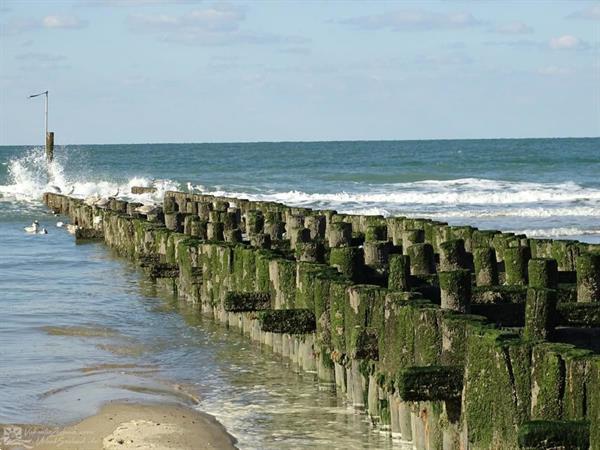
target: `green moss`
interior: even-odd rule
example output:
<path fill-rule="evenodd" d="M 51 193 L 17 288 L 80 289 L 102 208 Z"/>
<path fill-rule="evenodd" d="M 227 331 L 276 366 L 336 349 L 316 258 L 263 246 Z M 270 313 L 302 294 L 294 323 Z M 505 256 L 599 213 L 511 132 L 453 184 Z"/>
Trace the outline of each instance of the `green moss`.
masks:
<path fill-rule="evenodd" d="M 506 285 L 528 285 L 528 276 L 527 274 L 528 262 L 531 257 L 530 249 L 527 247 L 509 247 L 504 249 L 503 256 L 505 265 L 506 279 Z"/>
<path fill-rule="evenodd" d="M 270 278 L 269 271 L 269 260 L 276 258 L 270 251 L 262 250 L 258 250 L 256 253 L 255 263 L 256 267 L 256 289 L 261 292 L 271 292 L 273 288 Z"/>
<path fill-rule="evenodd" d="M 331 282 L 342 278 L 334 269 L 324 266 L 320 272 L 314 277 L 313 293 L 314 295 L 313 300 L 315 316 L 317 320 L 317 343 L 328 350 L 332 349 L 331 335 L 332 329 L 330 319 L 330 296 Z"/>
<path fill-rule="evenodd" d="M 332 349 L 337 352 L 342 354 L 346 354 L 345 325 L 345 320 L 344 313 L 348 299 L 347 289 L 350 285 L 350 283 L 346 281 L 333 280 L 330 285 L 330 313 L 331 335 L 331 341 Z"/>
<path fill-rule="evenodd" d="M 473 247 L 493 247 L 493 239 L 495 235 L 501 233 L 496 230 L 479 230 L 475 229 L 472 234 Z"/>
<path fill-rule="evenodd" d="M 271 297 L 269 293 L 259 292 L 243 292 L 233 291 L 226 294 L 224 302 L 224 310 L 232 312 L 246 312 L 264 310 L 271 308 Z"/>
<path fill-rule="evenodd" d="M 245 215 L 246 231 L 249 234 L 262 233 L 264 225 L 264 218 L 262 212 L 258 210 L 250 210 L 252 211 L 247 211 Z"/>
<path fill-rule="evenodd" d="M 422 366 L 420 367 L 409 367 L 398 372 L 395 383 L 400 398 L 405 401 L 431 401 L 450 400 L 460 397 L 463 383 L 463 371 L 461 367 L 439 366 Z"/>
<path fill-rule="evenodd" d="M 524 304 L 527 293 L 527 288 L 524 286 L 477 286 L 472 289 L 472 304 Z"/>
<path fill-rule="evenodd" d="M 408 249 L 410 246 L 418 244 L 423 244 L 425 240 L 425 235 L 424 230 L 416 229 L 407 229 L 402 231 L 402 245 L 403 249 Z"/>
<path fill-rule="evenodd" d="M 359 277 L 364 265 L 364 262 L 362 249 L 355 247 L 334 247 L 330 249 L 329 265 L 337 268 L 341 274 L 352 280 L 357 280 Z"/>
<path fill-rule="evenodd" d="M 464 419 L 468 426 L 468 446 L 474 448 L 517 448 L 515 431 L 521 420 L 519 411 L 523 409 L 517 401 L 515 380 L 512 359 L 507 357 L 507 349 L 514 341 L 514 336 L 475 323 L 468 325 L 466 346 L 467 352 L 463 397 L 463 409 Z"/>
<path fill-rule="evenodd" d="M 543 449 L 558 448 L 566 450 L 587 450 L 590 446 L 590 425 L 588 421 L 543 421 L 532 421 L 524 423 L 519 429 L 518 438 L 519 444 L 522 448 L 531 449 Z"/>
<path fill-rule="evenodd" d="M 557 307 L 557 322 L 564 326 L 589 327 L 600 327 L 600 303 L 559 303 Z"/>
<path fill-rule="evenodd" d="M 242 273 L 241 286 L 242 290 L 247 291 L 253 291 L 257 289 L 256 284 L 256 251 L 251 248 L 241 248 L 242 266 Z"/>
<path fill-rule="evenodd" d="M 387 241 L 388 238 L 387 233 L 387 225 L 368 225 L 365 230 L 365 242 L 382 241 Z"/>
<path fill-rule="evenodd" d="M 552 239 L 530 239 L 530 245 L 532 253 L 532 258 L 552 258 Z"/>
<path fill-rule="evenodd" d="M 476 278 L 476 286 L 491 286 L 499 284 L 498 275 L 498 271 L 495 251 L 492 247 L 486 246 L 488 247 L 475 247 L 473 250 L 473 259 Z"/>
<path fill-rule="evenodd" d="M 557 261 L 559 271 L 576 271 L 576 259 L 580 253 L 580 249 L 577 241 L 565 240 L 554 240 L 552 243 L 552 252 L 551 257 Z"/>
<path fill-rule="evenodd" d="M 539 288 L 528 288 L 527 295 L 525 313 L 525 328 L 523 334 L 524 338 L 528 340 L 543 340 L 548 339 L 554 329 L 556 314 L 556 305 L 557 299 L 555 290 Z"/>
<path fill-rule="evenodd" d="M 506 249 L 511 247 L 511 244 L 519 240 L 515 238 L 514 233 L 499 233 L 494 235 L 492 241 L 492 245 L 495 250 L 498 261 L 504 261 L 504 253 Z"/>
<path fill-rule="evenodd" d="M 446 241 L 439 244 L 440 266 L 440 271 L 450 271 L 464 269 L 468 267 L 465 249 L 464 239 L 451 239 L 453 240 Z"/>
<path fill-rule="evenodd" d="M 348 223 L 344 222 L 334 222 L 329 224 L 328 229 L 328 241 L 330 247 L 338 247 L 349 246 L 351 242 L 352 238 L 352 225 Z"/>
<path fill-rule="evenodd" d="M 584 253 L 576 258 L 577 280 L 577 298 L 578 302 L 600 302 L 600 254 Z"/>
<path fill-rule="evenodd" d="M 314 332 L 316 328 L 316 323 L 314 313 L 306 309 L 283 309 L 279 310 L 268 310 L 260 311 L 257 316 L 261 326 L 261 331 L 266 332 L 292 334 L 305 334 Z"/>
<path fill-rule="evenodd" d="M 314 292 L 316 279 L 322 270 L 322 266 L 318 264 L 303 262 L 297 262 L 297 283 L 295 303 L 296 307 L 312 309 L 314 312 L 314 299 L 315 295 Z"/>
<path fill-rule="evenodd" d="M 297 242 L 295 251 L 296 259 L 300 261 L 315 262 L 324 262 L 324 249 L 323 245 L 319 242 Z"/>
<path fill-rule="evenodd" d="M 279 259 L 281 260 L 277 260 L 279 284 L 278 288 L 281 294 L 283 302 L 283 306 L 288 308 L 293 307 L 296 295 L 296 262 L 287 260 Z"/>
<path fill-rule="evenodd" d="M 459 313 L 449 310 L 445 310 L 440 313 L 439 321 L 443 344 L 442 347 L 442 353 L 439 360 L 440 364 L 447 365 L 464 366 L 466 358 L 466 348 L 467 324 L 482 324 L 486 321 L 485 317 Z"/>
<path fill-rule="evenodd" d="M 380 330 L 382 326 L 384 295 L 384 291 L 380 288 L 376 286 L 366 285 L 353 285 L 348 290 L 348 301 L 345 305 L 344 314 L 344 327 L 346 347 L 346 351 L 351 354 L 356 351 L 351 345 L 357 341 L 353 336 L 363 328 L 370 327 Z"/>
<path fill-rule="evenodd" d="M 389 256 L 389 267 L 388 288 L 392 290 L 407 291 L 410 286 L 410 258 L 406 255 L 400 255 L 394 254 Z"/>
<path fill-rule="evenodd" d="M 463 245 L 467 252 L 471 252 L 473 247 L 473 241 L 472 237 L 476 229 L 470 226 L 451 226 L 450 229 L 454 240 L 463 240 Z"/>
<path fill-rule="evenodd" d="M 543 343 L 533 347 L 532 360 L 532 406 L 531 417 L 534 419 L 561 420 L 563 415 L 563 398 L 565 387 L 565 364 L 560 354 L 561 346 L 556 344 Z"/>
<path fill-rule="evenodd" d="M 534 258 L 528 261 L 528 270 L 529 286 L 536 288 L 543 288 L 556 289 L 558 286 L 558 265 L 556 260 L 545 258 Z"/>
<path fill-rule="evenodd" d="M 406 254 L 410 257 L 410 270 L 412 275 L 426 275 L 435 273 L 435 264 L 433 248 L 430 244 L 414 244 L 405 249 Z"/>
<path fill-rule="evenodd" d="M 454 270 L 447 272 L 439 272 L 438 274 L 441 293 L 441 304 L 442 308 L 467 313 L 470 311 L 471 294 L 471 273 L 467 270 Z"/>
<path fill-rule="evenodd" d="M 588 414 L 588 400 L 589 392 L 595 388 L 594 383 L 592 366 L 594 357 L 593 353 L 587 350 L 572 348 L 561 353 L 565 363 L 565 391 L 563 405 L 563 418 L 568 420 L 579 419 L 584 419 Z"/>
<path fill-rule="evenodd" d="M 352 330 L 348 346 L 349 352 L 349 356 L 354 359 L 369 360 L 377 361 L 379 359 L 378 344 L 378 330 L 372 327 L 356 327 Z"/>
<path fill-rule="evenodd" d="M 422 306 L 414 309 L 413 318 L 414 333 L 415 365 L 434 365 L 439 363 L 442 349 L 442 337 L 438 322 L 441 312 L 439 308 L 431 306 Z"/>

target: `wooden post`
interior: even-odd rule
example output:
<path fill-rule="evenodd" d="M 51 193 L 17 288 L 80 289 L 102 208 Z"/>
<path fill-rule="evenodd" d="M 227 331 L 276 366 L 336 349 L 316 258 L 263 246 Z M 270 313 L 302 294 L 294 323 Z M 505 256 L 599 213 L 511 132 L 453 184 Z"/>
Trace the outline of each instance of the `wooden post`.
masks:
<path fill-rule="evenodd" d="M 47 162 L 50 162 L 49 163 L 53 161 L 54 145 L 54 132 L 47 132 L 46 135 L 46 150 Z"/>

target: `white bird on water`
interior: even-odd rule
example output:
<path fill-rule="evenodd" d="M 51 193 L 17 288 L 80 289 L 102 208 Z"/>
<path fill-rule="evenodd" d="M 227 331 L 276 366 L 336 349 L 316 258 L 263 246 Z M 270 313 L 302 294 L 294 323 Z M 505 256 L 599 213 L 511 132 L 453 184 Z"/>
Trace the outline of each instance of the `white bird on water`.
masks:
<path fill-rule="evenodd" d="M 56 223 L 56 226 L 60 228 L 64 226 L 65 225 L 64 222 L 60 221 Z"/>
<path fill-rule="evenodd" d="M 36 234 L 39 230 L 39 222 L 36 220 L 34 220 L 31 226 L 24 227 L 24 231 L 31 234 Z"/>
<path fill-rule="evenodd" d="M 43 235 L 48 234 L 48 233 L 46 228 L 42 228 L 41 230 L 36 233 L 39 234 Z"/>

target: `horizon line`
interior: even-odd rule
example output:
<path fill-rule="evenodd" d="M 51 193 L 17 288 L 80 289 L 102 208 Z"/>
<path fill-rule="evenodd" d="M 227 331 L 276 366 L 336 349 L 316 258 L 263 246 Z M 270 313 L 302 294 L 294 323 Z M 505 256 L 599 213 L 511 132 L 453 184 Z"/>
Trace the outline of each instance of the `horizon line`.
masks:
<path fill-rule="evenodd" d="M 297 143 L 331 143 L 354 142 L 409 142 L 432 141 L 473 141 L 496 140 L 530 140 L 553 139 L 599 139 L 600 135 L 596 136 L 562 136 L 540 137 L 494 137 L 472 138 L 433 138 L 411 139 L 344 139 L 318 140 L 266 140 L 246 141 L 242 140 L 238 141 L 206 141 L 202 142 L 184 141 L 179 141 L 167 142 L 163 141 L 149 142 L 124 142 L 102 143 L 74 143 L 56 144 L 56 146 L 97 145 L 95 146 L 122 145 L 178 145 L 193 144 L 202 145 L 225 144 L 274 144 Z M 27 147 L 44 146 L 45 142 L 38 144 L 0 144 L 0 147 Z"/>

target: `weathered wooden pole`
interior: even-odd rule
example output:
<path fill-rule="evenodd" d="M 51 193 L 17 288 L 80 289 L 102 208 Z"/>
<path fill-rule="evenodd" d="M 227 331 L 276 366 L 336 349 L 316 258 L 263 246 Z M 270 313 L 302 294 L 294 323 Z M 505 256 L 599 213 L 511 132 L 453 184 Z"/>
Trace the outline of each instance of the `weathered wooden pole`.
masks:
<path fill-rule="evenodd" d="M 47 162 L 52 162 L 53 160 L 54 146 L 54 132 L 47 132 L 46 135 L 46 152 Z"/>

